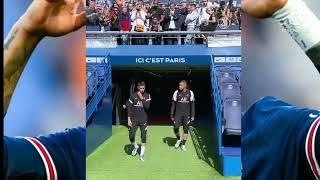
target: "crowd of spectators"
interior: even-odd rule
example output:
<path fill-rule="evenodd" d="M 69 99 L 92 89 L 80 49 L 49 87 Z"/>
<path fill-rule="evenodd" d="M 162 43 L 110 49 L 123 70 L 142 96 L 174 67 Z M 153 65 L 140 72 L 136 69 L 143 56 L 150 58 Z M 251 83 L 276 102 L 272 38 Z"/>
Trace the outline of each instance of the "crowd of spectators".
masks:
<path fill-rule="evenodd" d="M 122 0 L 116 0 L 112 2 L 105 0 L 87 1 L 87 31 L 127 31 L 143 32 L 150 31 L 154 32 L 171 31 L 215 31 L 218 25 L 221 30 L 235 24 L 241 30 L 240 8 L 236 4 L 237 1 L 230 0 L 227 2 L 223 0 L 203 0 L 200 2 L 188 2 L 183 0 L 178 3 L 172 2 L 159 4 L 159 0 L 153 0 L 153 2 L 148 2 L 140 0 L 136 1 L 130 0 L 126 2 Z M 178 38 L 166 36 L 165 40 L 165 44 L 177 44 Z M 133 44 L 147 44 L 146 39 L 140 38 L 135 38 Z M 182 43 L 190 44 L 193 37 L 191 34 L 187 34 Z M 161 36 L 154 36 L 152 42 L 154 44 L 161 44 Z M 122 36 L 120 44 L 127 44 L 127 38 Z"/>

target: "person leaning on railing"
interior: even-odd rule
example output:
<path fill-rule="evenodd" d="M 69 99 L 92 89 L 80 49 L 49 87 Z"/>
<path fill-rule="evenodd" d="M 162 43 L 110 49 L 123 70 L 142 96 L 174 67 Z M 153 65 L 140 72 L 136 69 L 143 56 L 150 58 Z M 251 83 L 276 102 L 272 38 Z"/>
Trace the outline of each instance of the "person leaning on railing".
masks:
<path fill-rule="evenodd" d="M 187 31 L 194 31 L 197 23 L 198 16 L 199 16 L 197 11 L 196 9 L 196 5 L 194 4 L 190 4 L 188 7 L 188 14 L 185 20 L 185 22 L 187 26 Z M 193 36 L 192 34 L 188 34 L 186 37 L 185 42 L 185 44 L 192 44 L 192 40 Z"/>
<path fill-rule="evenodd" d="M 176 8 L 175 10 L 175 4 L 172 2 L 171 1 L 169 8 L 170 9 L 166 9 L 164 15 L 164 30 L 167 31 L 177 31 L 179 28 L 179 12 Z M 165 44 L 169 45 L 172 44 L 177 44 L 177 39 L 173 37 L 174 38 L 166 38 L 165 40 Z M 167 37 L 171 37 L 173 36 L 169 36 Z"/>
<path fill-rule="evenodd" d="M 143 1 L 139 1 L 136 7 L 135 11 L 132 12 L 131 19 L 132 23 L 132 27 L 131 31 L 142 32 L 146 31 L 144 23 L 146 19 L 146 15 L 147 15 L 145 11 L 143 9 L 142 11 Z M 141 45 L 146 44 L 145 41 L 146 40 L 142 38 L 138 38 L 134 37 L 134 39 L 132 41 L 133 44 L 137 45 Z"/>
<path fill-rule="evenodd" d="M 129 13 L 127 7 L 123 7 L 122 10 L 121 15 L 119 19 L 120 19 L 120 27 L 121 31 L 123 31 L 127 32 L 131 30 L 131 18 Z M 128 43 L 128 35 L 122 35 L 121 37 L 122 41 L 122 44 L 127 45 Z"/>

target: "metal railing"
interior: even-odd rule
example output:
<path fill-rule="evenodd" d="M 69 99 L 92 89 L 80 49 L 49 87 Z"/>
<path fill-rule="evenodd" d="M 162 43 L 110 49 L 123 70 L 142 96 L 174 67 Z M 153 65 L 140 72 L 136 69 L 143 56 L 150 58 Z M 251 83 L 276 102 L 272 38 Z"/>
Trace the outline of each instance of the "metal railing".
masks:
<path fill-rule="evenodd" d="M 145 41 L 141 44 L 147 45 L 151 45 L 155 44 L 158 45 L 162 45 L 167 44 L 167 40 L 174 39 L 175 43 L 171 43 L 174 44 L 181 45 L 184 39 L 184 44 L 195 44 L 196 39 L 200 39 L 207 38 L 209 42 L 214 38 L 222 37 L 223 38 L 236 37 L 240 37 L 241 33 L 241 30 L 217 30 L 215 31 L 175 31 L 153 32 L 135 32 L 109 31 L 105 32 L 97 31 L 87 31 L 86 34 L 87 41 L 99 41 L 103 44 L 109 44 L 109 46 L 113 46 L 119 44 L 118 41 L 119 40 L 123 42 L 123 44 L 128 45 L 136 44 L 135 40 L 139 39 Z"/>
<path fill-rule="evenodd" d="M 96 38 L 112 36 L 126 35 L 135 36 L 147 36 L 145 35 L 154 36 L 159 35 L 163 36 L 182 35 L 186 35 L 190 34 L 195 35 L 204 35 L 208 36 L 221 35 L 239 35 L 241 34 L 241 30 L 218 30 L 214 31 L 173 31 L 153 32 L 134 32 L 114 31 L 108 31 L 104 32 L 98 31 L 86 31 L 86 37 L 89 38 Z"/>

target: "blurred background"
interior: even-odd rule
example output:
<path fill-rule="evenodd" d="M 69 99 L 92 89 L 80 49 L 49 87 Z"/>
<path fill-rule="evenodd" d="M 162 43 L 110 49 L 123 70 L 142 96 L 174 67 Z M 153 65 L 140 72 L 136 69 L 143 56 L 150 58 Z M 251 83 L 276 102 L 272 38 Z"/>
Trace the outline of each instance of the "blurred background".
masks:
<path fill-rule="evenodd" d="M 16 88 L 6 115 L 4 119 L 4 134 L 8 136 L 36 136 L 42 134 L 48 134 L 63 130 L 66 128 L 81 126 L 85 126 L 85 28 L 61 37 L 46 37 L 39 43 L 32 55 L 20 79 Z M 26 10 L 32 0 L 4 0 L 4 27 L 3 38 L 5 38 L 13 25 Z"/>
<path fill-rule="evenodd" d="M 273 96 L 295 105 L 302 107 L 307 107 L 315 109 L 320 109 L 320 75 L 309 59 L 285 30 L 272 19 L 267 19 L 261 20 L 244 15 L 242 18 L 242 70 L 241 78 L 242 94 L 242 111 L 245 111 L 253 103 L 261 97 L 266 96 Z M 304 0 L 310 9 L 320 18 L 320 1 L 316 0 Z"/>

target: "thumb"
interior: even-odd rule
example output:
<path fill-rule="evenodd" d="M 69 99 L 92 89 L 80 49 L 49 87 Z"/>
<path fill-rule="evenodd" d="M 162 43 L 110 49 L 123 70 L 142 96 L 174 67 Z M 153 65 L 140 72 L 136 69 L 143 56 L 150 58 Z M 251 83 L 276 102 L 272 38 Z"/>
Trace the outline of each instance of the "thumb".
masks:
<path fill-rule="evenodd" d="M 85 25 L 87 20 L 86 13 L 84 10 L 83 12 L 80 12 L 82 13 L 76 15 L 75 18 L 75 20 L 74 31 L 79 29 L 80 28 Z"/>

